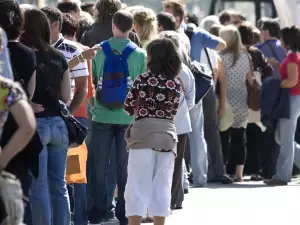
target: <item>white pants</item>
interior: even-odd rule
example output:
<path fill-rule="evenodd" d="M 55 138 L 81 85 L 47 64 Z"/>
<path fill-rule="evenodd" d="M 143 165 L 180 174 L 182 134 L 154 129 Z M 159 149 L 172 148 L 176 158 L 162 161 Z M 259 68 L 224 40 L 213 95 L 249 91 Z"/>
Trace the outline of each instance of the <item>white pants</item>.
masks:
<path fill-rule="evenodd" d="M 171 190 L 175 156 L 173 152 L 158 152 L 151 149 L 137 149 L 129 151 L 128 170 L 128 176 L 125 193 L 126 207 L 126 216 L 145 216 L 148 208 L 150 216 L 167 217 L 169 214 L 171 199 Z"/>

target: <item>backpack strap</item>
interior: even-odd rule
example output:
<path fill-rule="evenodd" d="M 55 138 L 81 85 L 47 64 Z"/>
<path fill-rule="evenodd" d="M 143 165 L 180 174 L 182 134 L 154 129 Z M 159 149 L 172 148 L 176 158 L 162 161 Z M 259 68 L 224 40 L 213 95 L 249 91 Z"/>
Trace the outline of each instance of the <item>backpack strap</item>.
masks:
<path fill-rule="evenodd" d="M 188 24 L 186 28 L 185 33 L 188 37 L 190 41 L 191 41 L 194 34 L 194 27 L 192 25 Z"/>
<path fill-rule="evenodd" d="M 127 62 L 127 60 L 131 53 L 138 47 L 135 43 L 130 41 L 127 45 L 122 53 L 122 57 L 125 62 Z"/>
<path fill-rule="evenodd" d="M 108 40 L 105 41 L 100 44 L 101 48 L 102 46 L 102 51 L 103 51 L 106 57 L 107 58 L 111 57 L 112 51 L 112 49 L 110 45 Z"/>
<path fill-rule="evenodd" d="M 124 65 L 126 72 L 126 76 L 129 77 L 129 72 L 128 67 L 127 60 L 131 53 L 135 51 L 134 50 L 138 47 L 135 43 L 130 41 L 127 45 L 122 53 L 122 59 L 124 63 Z"/>

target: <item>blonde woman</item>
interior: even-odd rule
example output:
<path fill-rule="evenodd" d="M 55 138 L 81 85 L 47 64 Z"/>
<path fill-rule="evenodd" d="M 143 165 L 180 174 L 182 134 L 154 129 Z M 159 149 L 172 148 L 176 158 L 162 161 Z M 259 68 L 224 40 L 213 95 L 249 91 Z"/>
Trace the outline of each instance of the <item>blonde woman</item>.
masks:
<path fill-rule="evenodd" d="M 220 36 L 227 44 L 226 49 L 221 52 L 220 55 L 224 64 L 224 69 L 227 79 L 227 97 L 233 111 L 233 123 L 231 128 L 226 131 L 221 133 L 223 140 L 226 140 L 227 146 L 222 146 L 229 149 L 229 158 L 228 165 L 235 167 L 235 173 L 234 180 L 237 182 L 243 182 L 243 172 L 246 155 L 245 143 L 244 139 L 245 133 L 245 129 L 247 125 L 248 112 L 247 97 L 246 78 L 251 84 L 252 78 L 250 63 L 250 59 L 248 55 L 244 50 L 239 32 L 237 28 L 231 25 L 224 27 L 220 29 Z"/>
<path fill-rule="evenodd" d="M 131 6 L 125 9 L 128 10 L 133 16 L 135 12 L 140 10 L 144 10 L 146 8 L 144 6 L 140 5 L 133 5 L 135 6 Z"/>
<path fill-rule="evenodd" d="M 150 9 L 146 8 L 140 8 L 134 12 L 134 30 L 136 31 L 142 45 L 142 47 L 145 47 L 147 43 L 154 39 L 158 33 L 157 30 L 157 24 L 156 15 L 154 11 Z"/>

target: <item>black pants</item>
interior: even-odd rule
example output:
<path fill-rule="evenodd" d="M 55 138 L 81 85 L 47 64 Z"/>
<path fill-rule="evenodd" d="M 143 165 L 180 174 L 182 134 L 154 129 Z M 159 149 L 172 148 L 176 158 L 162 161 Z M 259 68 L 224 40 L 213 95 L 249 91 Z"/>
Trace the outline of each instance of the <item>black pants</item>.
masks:
<path fill-rule="evenodd" d="M 220 133 L 222 146 L 225 162 L 227 162 L 227 172 L 230 174 L 235 174 L 235 169 L 237 165 L 244 165 L 245 163 L 246 156 L 245 139 L 245 129 L 243 128 L 231 128 L 226 131 Z"/>
<path fill-rule="evenodd" d="M 187 135 L 188 134 L 181 134 L 183 135 L 178 135 L 177 154 L 175 161 L 173 176 L 172 187 L 171 194 L 172 192 L 171 204 L 171 208 L 174 208 L 175 206 L 180 207 L 182 206 L 182 203 L 184 199 L 183 179 L 182 162 L 183 164 L 184 155 L 186 147 Z"/>
<path fill-rule="evenodd" d="M 188 173 L 190 173 L 191 169 L 190 155 L 190 151 L 189 138 L 187 138 L 186 143 L 186 148 L 184 156 L 186 167 Z"/>
<path fill-rule="evenodd" d="M 260 127 L 259 127 L 254 123 L 252 123 L 247 125 L 246 134 L 247 150 L 247 154 L 245 167 L 244 172 L 249 175 L 252 174 L 259 174 L 261 167 L 261 162 L 260 157 L 262 146 L 262 144 L 264 140 L 264 132 L 262 132 Z"/>
<path fill-rule="evenodd" d="M 277 161 L 280 151 L 280 146 L 276 143 L 275 138 L 275 131 L 271 129 L 267 129 L 264 133 L 264 138 L 262 143 L 261 158 L 262 170 L 262 174 L 265 179 L 271 179 L 276 172 L 276 169 Z"/>

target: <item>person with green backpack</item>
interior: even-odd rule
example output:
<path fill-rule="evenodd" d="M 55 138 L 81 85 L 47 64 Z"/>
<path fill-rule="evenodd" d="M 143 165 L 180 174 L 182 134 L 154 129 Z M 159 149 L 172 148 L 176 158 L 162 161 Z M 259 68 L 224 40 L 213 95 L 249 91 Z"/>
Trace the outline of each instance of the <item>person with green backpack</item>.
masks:
<path fill-rule="evenodd" d="M 129 12 L 121 10 L 115 13 L 112 20 L 112 29 L 114 37 L 100 44 L 102 50 L 94 57 L 92 68 L 95 87 L 94 105 L 91 110 L 93 116 L 92 133 L 89 158 L 87 159 L 91 161 L 94 172 L 88 177 L 88 191 L 91 197 L 87 204 L 90 206 L 89 219 L 91 223 L 100 223 L 106 221 L 114 221 L 115 217 L 114 213 L 108 209 L 105 203 L 109 191 L 106 187 L 106 172 L 108 168 L 113 141 L 116 143 L 116 156 L 117 160 L 116 164 L 118 193 L 116 210 L 115 214 L 119 220 L 121 225 L 127 225 L 127 220 L 125 214 L 125 204 L 124 195 L 127 178 L 128 153 L 126 150 L 126 143 L 124 138 L 124 134 L 126 129 L 132 120 L 132 117 L 124 114 L 123 107 L 127 92 L 138 75 L 142 74 L 146 69 L 146 55 L 145 51 L 129 40 L 129 35 L 133 27 L 133 17 Z"/>

